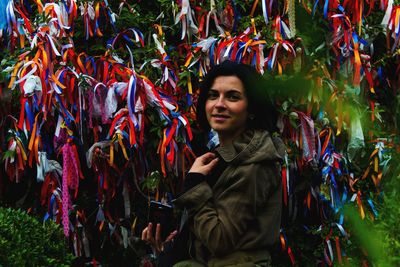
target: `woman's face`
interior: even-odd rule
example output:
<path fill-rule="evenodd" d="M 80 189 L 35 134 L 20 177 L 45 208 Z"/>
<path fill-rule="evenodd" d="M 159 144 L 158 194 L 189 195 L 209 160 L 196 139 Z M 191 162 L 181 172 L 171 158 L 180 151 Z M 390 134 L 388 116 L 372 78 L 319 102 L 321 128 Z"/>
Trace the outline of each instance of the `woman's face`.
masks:
<path fill-rule="evenodd" d="M 209 91 L 205 106 L 206 117 L 211 128 L 215 130 L 218 134 L 221 142 L 230 141 L 241 133 L 245 129 L 248 115 L 247 106 L 248 108 L 248 101 L 243 84 L 239 78 L 235 76 L 217 76 L 215 79 Z"/>

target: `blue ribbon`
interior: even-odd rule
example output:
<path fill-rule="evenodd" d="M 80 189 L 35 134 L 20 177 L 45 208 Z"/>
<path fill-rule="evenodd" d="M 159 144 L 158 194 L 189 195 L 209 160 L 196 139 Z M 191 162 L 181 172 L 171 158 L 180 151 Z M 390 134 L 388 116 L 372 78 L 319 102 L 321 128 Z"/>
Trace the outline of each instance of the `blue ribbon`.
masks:
<path fill-rule="evenodd" d="M 97 72 L 97 69 L 96 64 L 93 57 L 87 57 L 89 58 L 85 58 L 85 66 L 86 68 L 86 64 L 88 61 L 92 62 L 93 70 L 93 76 L 96 76 Z"/>
<path fill-rule="evenodd" d="M 135 107 L 135 103 L 136 85 L 137 79 L 134 73 L 132 77 L 133 80 L 130 88 L 128 88 L 128 93 L 127 100 L 129 115 L 133 123 L 134 121 L 135 123 L 134 117 Z M 139 125 L 134 125 L 135 127 L 135 129 L 139 130 Z"/>
<path fill-rule="evenodd" d="M 368 44 L 368 41 L 362 38 L 361 39 L 360 37 L 359 42 L 365 46 L 369 45 Z"/>
<path fill-rule="evenodd" d="M 272 63 L 272 58 L 273 57 L 269 58 L 268 63 L 268 70 L 270 70 L 271 71 L 273 66 L 272 65 L 273 61 Z"/>
<path fill-rule="evenodd" d="M 324 9 L 324 18 L 327 19 L 328 17 L 328 13 L 327 15 L 328 12 L 329 0 L 325 0 Z"/>
<path fill-rule="evenodd" d="M 33 109 L 34 113 L 35 111 L 38 112 L 40 111 L 39 104 L 39 100 L 36 94 L 34 94 L 32 98 Z"/>
<path fill-rule="evenodd" d="M 236 32 L 237 25 L 239 21 L 241 18 L 241 16 L 236 7 L 235 1 L 233 0 L 232 0 L 232 4 L 234 12 L 234 22 L 232 31 L 235 32 Z"/>
<path fill-rule="evenodd" d="M 348 192 L 346 186 L 343 186 L 343 192 L 342 199 L 342 203 L 345 203 L 347 199 Z"/>
<path fill-rule="evenodd" d="M 61 1 L 64 6 L 66 10 L 69 10 L 69 6 L 67 4 L 65 0 L 63 0 Z M 69 11 L 68 13 L 70 14 Z"/>
<path fill-rule="evenodd" d="M 65 107 L 62 102 L 59 95 L 57 94 L 55 94 L 55 97 L 61 108 L 63 114 L 67 115 L 63 117 L 68 127 L 70 127 L 71 122 L 73 122 L 75 121 L 72 115 Z"/>
<path fill-rule="evenodd" d="M 31 109 L 30 108 L 29 103 L 27 100 L 25 103 L 25 112 L 26 112 L 29 123 L 30 129 L 33 129 L 34 119 L 34 114 L 33 114 Z"/>
<path fill-rule="evenodd" d="M 102 188 L 103 187 L 104 179 L 103 175 L 101 174 L 100 173 L 100 177 L 99 186 Z"/>
<path fill-rule="evenodd" d="M 255 53 L 254 53 L 251 61 L 251 65 L 254 67 L 256 67 L 257 61 L 256 62 L 257 58 L 257 57 Z"/>
<path fill-rule="evenodd" d="M 132 46 L 134 46 L 134 42 L 132 41 L 131 40 L 127 35 L 123 34 L 122 36 L 124 40 L 125 39 L 127 42 L 127 43 L 131 45 Z"/>
<path fill-rule="evenodd" d="M 6 8 L 10 0 L 0 0 L 0 29 L 5 29 L 7 26 L 7 17 Z"/>
<path fill-rule="evenodd" d="M 378 76 L 381 82 L 384 81 L 385 81 L 383 71 L 383 69 L 381 65 L 378 69 Z"/>
<path fill-rule="evenodd" d="M 137 28 L 133 28 L 133 29 L 139 36 L 142 41 L 144 38 L 143 33 L 139 30 Z"/>
<path fill-rule="evenodd" d="M 236 53 L 235 58 L 235 60 L 238 64 L 241 61 L 243 53 L 244 47 L 245 49 L 245 43 L 243 42 L 239 42 L 239 46 L 240 46 Z"/>
<path fill-rule="evenodd" d="M 316 0 L 316 1 L 313 8 L 312 15 L 313 17 L 315 14 L 316 8 L 318 4 L 319 0 Z"/>
<path fill-rule="evenodd" d="M 187 106 L 192 106 L 193 102 L 192 101 L 192 95 L 188 93 L 186 95 Z"/>
<path fill-rule="evenodd" d="M 285 33 L 282 20 L 280 20 L 280 32 L 282 36 L 283 39 L 286 39 L 287 37 L 286 33 Z"/>
<path fill-rule="evenodd" d="M 367 201 L 371 208 L 375 216 L 375 218 L 378 217 L 378 212 L 375 207 L 372 200 L 369 198 L 368 197 Z"/>
<path fill-rule="evenodd" d="M 337 185 L 333 172 L 330 172 L 331 183 L 336 190 L 337 186 Z"/>
<path fill-rule="evenodd" d="M 127 132 L 125 131 L 121 131 L 122 136 L 126 139 L 129 140 L 129 136 Z"/>
<path fill-rule="evenodd" d="M 210 48 L 209 55 L 210 62 L 211 66 L 214 66 L 214 53 L 215 43 L 217 42 L 213 42 Z"/>
<path fill-rule="evenodd" d="M 95 22 L 95 26 L 94 31 L 95 33 L 98 28 L 99 28 L 98 21 L 97 19 Z"/>
<path fill-rule="evenodd" d="M 54 215 L 53 212 L 53 206 L 56 201 L 56 198 L 54 194 L 52 194 L 50 201 L 49 215 L 52 219 Z"/>

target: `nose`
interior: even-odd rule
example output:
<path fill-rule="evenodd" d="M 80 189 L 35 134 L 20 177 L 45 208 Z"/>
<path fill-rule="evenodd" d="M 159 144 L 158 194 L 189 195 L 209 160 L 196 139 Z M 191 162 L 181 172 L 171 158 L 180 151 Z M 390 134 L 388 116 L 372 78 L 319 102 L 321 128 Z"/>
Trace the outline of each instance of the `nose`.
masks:
<path fill-rule="evenodd" d="M 223 96 L 220 96 L 217 101 L 215 105 L 216 108 L 221 108 L 219 109 L 223 108 L 226 108 L 225 102 L 225 98 L 224 100 Z"/>

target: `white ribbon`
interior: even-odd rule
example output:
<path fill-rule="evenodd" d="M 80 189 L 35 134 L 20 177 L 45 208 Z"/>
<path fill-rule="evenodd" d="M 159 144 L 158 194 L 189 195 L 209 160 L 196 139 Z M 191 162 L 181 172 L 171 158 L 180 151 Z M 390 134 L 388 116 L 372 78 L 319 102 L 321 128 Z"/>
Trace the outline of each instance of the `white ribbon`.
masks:
<path fill-rule="evenodd" d="M 112 114 L 117 110 L 118 102 L 114 91 L 113 88 L 109 88 L 107 92 L 107 96 L 105 102 L 105 114 L 107 119 L 112 118 Z"/>
<path fill-rule="evenodd" d="M 70 27 L 64 23 L 66 22 L 64 21 L 68 21 L 68 14 L 65 8 L 63 7 L 59 8 L 61 7 L 57 4 L 55 3 L 46 3 L 44 8 L 46 12 L 46 13 L 50 13 L 49 10 L 52 9 L 56 14 L 59 26 L 65 29 L 69 29 Z"/>
<path fill-rule="evenodd" d="M 12 29 L 12 25 L 16 25 L 17 24 L 14 12 L 14 1 L 10 0 L 7 5 L 6 8 L 6 16 L 8 23 L 7 23 L 8 25 L 7 30 L 10 35 L 11 35 L 13 31 Z"/>
<path fill-rule="evenodd" d="M 8 150 L 12 151 L 16 152 L 15 151 L 17 147 L 17 143 L 14 139 L 13 141 L 9 147 Z M 15 157 L 13 154 L 10 158 L 10 163 L 14 163 Z"/>
<path fill-rule="evenodd" d="M 388 5 L 384 16 L 382 20 L 381 25 L 385 26 L 385 28 L 388 24 L 391 16 L 393 5 L 393 0 L 389 0 L 388 3 Z M 391 27 L 390 28 L 391 30 Z"/>
<path fill-rule="evenodd" d="M 213 43 L 218 40 L 218 39 L 214 37 L 210 37 L 208 38 L 203 40 L 197 43 L 197 46 L 202 48 L 202 52 L 207 52 L 210 48 Z"/>
<path fill-rule="evenodd" d="M 55 43 L 56 42 L 58 44 L 57 40 L 53 40 L 53 37 L 48 34 L 46 34 L 47 37 L 49 42 L 50 42 L 52 48 L 54 53 L 58 56 L 61 56 L 60 52 L 58 51 L 56 46 Z"/>
<path fill-rule="evenodd" d="M 335 260 L 334 259 L 334 257 L 333 250 L 331 245 L 331 241 L 329 239 L 327 240 L 326 241 L 328 248 L 330 256 L 329 254 L 329 256 L 331 261 Z"/>
<path fill-rule="evenodd" d="M 273 68 L 274 68 L 276 56 L 278 47 L 279 47 L 279 43 L 276 43 L 273 48 L 273 54 L 271 59 L 270 59 L 272 63 L 271 65 L 273 70 Z"/>
<path fill-rule="evenodd" d="M 152 36 L 155 43 L 157 49 L 160 54 L 163 55 L 166 53 L 163 47 L 158 39 L 157 33 L 156 35 L 155 32 Z"/>
<path fill-rule="evenodd" d="M 17 76 L 20 77 L 21 72 L 26 68 L 31 65 L 33 65 L 32 69 L 20 79 L 14 82 L 13 87 L 13 89 L 15 85 L 21 83 L 23 81 L 24 81 L 29 78 L 32 74 L 36 72 L 37 68 L 37 66 L 36 62 L 32 61 L 29 61 L 25 63 L 22 68 L 19 69 Z"/>
<path fill-rule="evenodd" d="M 268 24 L 268 17 L 267 8 L 266 4 L 267 6 L 266 0 L 262 0 L 262 8 L 263 12 L 264 20 L 266 24 L 267 26 Z"/>
<path fill-rule="evenodd" d="M 46 152 L 40 152 L 39 150 L 38 154 L 37 171 L 37 182 L 43 182 L 46 174 L 49 170 L 47 156 Z"/>
<path fill-rule="evenodd" d="M 385 146 L 383 142 L 377 142 L 375 146 L 375 149 L 378 149 L 378 157 L 381 162 L 382 159 L 382 153 L 384 149 Z"/>
<path fill-rule="evenodd" d="M 24 94 L 27 95 L 31 95 L 36 92 L 34 91 L 41 92 L 42 90 L 42 85 L 41 81 L 39 77 L 35 75 L 30 75 L 27 79 L 23 86 Z"/>
<path fill-rule="evenodd" d="M 89 258 L 90 256 L 90 250 L 89 241 L 85 233 L 85 231 L 83 228 L 82 233 L 82 240 L 84 252 L 86 257 Z"/>
<path fill-rule="evenodd" d="M 126 181 L 125 183 L 124 181 L 122 194 L 124 199 L 124 204 L 125 218 L 129 218 L 130 217 L 131 209 L 129 194 L 129 192 L 128 187 Z"/>
<path fill-rule="evenodd" d="M 216 9 L 216 5 L 214 0 L 211 0 L 210 3 L 210 10 L 215 10 Z"/>
<path fill-rule="evenodd" d="M 102 108 L 104 104 L 104 101 L 103 104 L 100 98 L 99 100 L 98 93 L 96 92 L 98 89 L 98 87 L 102 87 L 106 93 L 107 88 L 106 85 L 100 82 L 96 84 L 93 90 L 94 91 L 93 104 L 93 114 L 97 116 L 101 116 L 102 114 Z M 102 96 L 102 92 L 100 92 L 100 97 Z M 107 118 L 108 120 L 108 117 Z"/>
<path fill-rule="evenodd" d="M 129 240 L 128 239 L 128 232 L 126 228 L 122 226 L 121 227 L 121 233 L 123 241 L 123 245 L 125 249 L 128 247 Z"/>
<path fill-rule="evenodd" d="M 63 117 L 60 115 L 59 114 L 57 124 L 55 132 L 55 136 L 58 137 L 59 137 L 60 132 L 61 128 L 61 125 L 63 121 Z"/>

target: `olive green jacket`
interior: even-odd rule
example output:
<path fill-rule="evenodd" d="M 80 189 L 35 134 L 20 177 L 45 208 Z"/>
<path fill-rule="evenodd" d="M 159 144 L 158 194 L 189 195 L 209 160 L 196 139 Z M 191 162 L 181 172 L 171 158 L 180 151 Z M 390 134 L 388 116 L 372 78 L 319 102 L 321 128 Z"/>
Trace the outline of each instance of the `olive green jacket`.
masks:
<path fill-rule="evenodd" d="M 204 181 L 195 186 L 175 200 L 175 206 L 188 209 L 190 228 L 194 236 L 195 259 L 209 266 L 227 266 L 242 262 L 246 265 L 250 262 L 261 262 L 270 258 L 267 248 L 278 240 L 280 226 L 282 197 L 280 166 L 285 151 L 283 142 L 279 138 L 271 137 L 267 131 L 249 130 L 244 133 L 229 146 L 218 147 L 216 151 L 223 160 L 227 162 L 227 166 L 212 188 Z M 235 255 L 242 255 L 239 260 Z M 250 257 L 241 257 L 244 255 L 250 255 Z"/>

